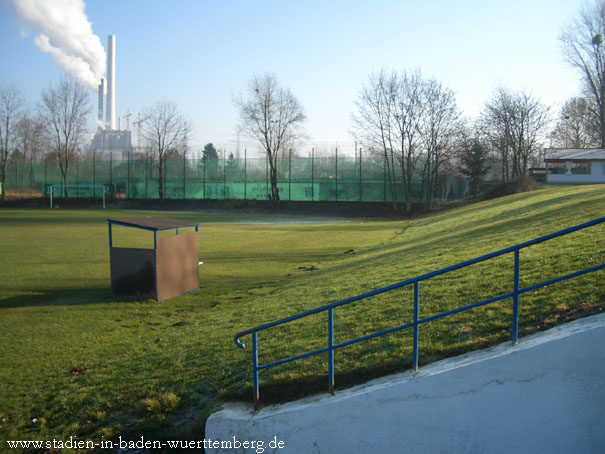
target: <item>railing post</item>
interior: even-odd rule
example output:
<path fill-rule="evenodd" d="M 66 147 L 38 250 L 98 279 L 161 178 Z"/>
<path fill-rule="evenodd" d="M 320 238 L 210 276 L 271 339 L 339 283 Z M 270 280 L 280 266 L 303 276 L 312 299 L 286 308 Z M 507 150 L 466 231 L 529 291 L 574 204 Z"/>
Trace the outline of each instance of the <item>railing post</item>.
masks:
<path fill-rule="evenodd" d="M 414 371 L 418 372 L 418 355 L 419 321 L 419 282 L 415 280 L 414 285 L 414 321 L 413 344 L 413 367 Z"/>
<path fill-rule="evenodd" d="M 253 372 L 253 389 L 254 395 L 255 409 L 258 409 L 259 403 L 259 386 L 258 363 L 258 335 L 256 331 L 252 335 L 252 350 Z"/>
<path fill-rule="evenodd" d="M 332 395 L 334 392 L 334 348 L 333 350 L 334 342 L 334 327 L 333 308 L 328 309 L 328 336 L 329 358 L 329 372 L 328 370 L 329 378 L 329 391 Z"/>
<path fill-rule="evenodd" d="M 518 341 L 518 329 L 519 307 L 519 282 L 520 260 L 520 249 L 516 249 L 514 252 L 514 274 L 513 309 L 512 332 L 512 344 L 516 345 Z"/>

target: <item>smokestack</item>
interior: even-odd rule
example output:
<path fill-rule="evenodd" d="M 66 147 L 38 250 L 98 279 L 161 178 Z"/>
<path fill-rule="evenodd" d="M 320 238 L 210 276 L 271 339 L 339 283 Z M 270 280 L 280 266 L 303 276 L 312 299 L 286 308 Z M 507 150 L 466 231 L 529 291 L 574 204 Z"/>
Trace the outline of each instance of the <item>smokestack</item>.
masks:
<path fill-rule="evenodd" d="M 109 35 L 108 38 L 107 61 L 107 89 L 106 112 L 106 118 L 107 128 L 110 130 L 115 130 L 116 125 L 115 116 L 115 53 L 116 39 L 115 35 Z"/>
<path fill-rule="evenodd" d="M 105 79 L 101 77 L 100 83 L 98 87 L 98 116 L 99 123 L 100 125 L 103 121 L 104 115 L 104 107 L 105 85 Z"/>

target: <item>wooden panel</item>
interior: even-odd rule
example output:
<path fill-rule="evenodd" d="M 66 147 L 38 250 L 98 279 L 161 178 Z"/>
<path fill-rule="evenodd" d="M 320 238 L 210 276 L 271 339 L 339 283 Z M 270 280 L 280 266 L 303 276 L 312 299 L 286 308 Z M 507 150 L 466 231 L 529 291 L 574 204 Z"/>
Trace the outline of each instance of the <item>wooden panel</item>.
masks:
<path fill-rule="evenodd" d="M 155 255 L 153 250 L 148 249 L 126 248 L 110 248 L 110 260 L 112 293 L 115 298 L 138 299 L 157 298 L 156 289 Z"/>
<path fill-rule="evenodd" d="M 198 232 L 191 232 L 163 238 L 158 238 L 156 251 L 157 281 L 157 299 L 160 301 L 182 294 L 197 290 L 199 287 L 199 265 L 198 242 Z"/>

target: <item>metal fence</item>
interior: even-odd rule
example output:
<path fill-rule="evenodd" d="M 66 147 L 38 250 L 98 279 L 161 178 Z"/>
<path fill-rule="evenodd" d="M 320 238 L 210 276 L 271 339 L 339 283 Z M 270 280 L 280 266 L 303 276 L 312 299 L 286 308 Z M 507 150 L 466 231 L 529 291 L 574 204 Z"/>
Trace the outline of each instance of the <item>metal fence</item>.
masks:
<path fill-rule="evenodd" d="M 368 157 L 334 156 L 330 157 L 286 157 L 278 160 L 278 184 L 281 200 L 306 201 L 392 202 L 392 198 L 384 159 L 380 157 Z M 165 199 L 215 199 L 266 200 L 270 192 L 269 168 L 267 158 L 248 158 L 230 159 L 168 159 L 163 162 L 163 191 Z M 158 199 L 160 169 L 158 160 L 73 161 L 70 165 L 67 182 L 69 195 L 75 197 L 100 197 L 98 193 L 83 187 L 105 185 L 109 197 L 129 199 Z M 62 195 L 64 183 L 58 162 L 9 162 L 6 176 L 7 192 L 33 196 L 48 196 L 52 184 L 56 196 Z M 468 196 L 469 188 L 467 178 L 445 175 L 436 182 L 434 199 L 442 201 L 463 199 Z M 423 192 L 420 174 L 412 183 L 412 201 L 419 202 Z M 405 199 L 404 187 L 401 181 L 394 181 L 399 202 Z"/>
<path fill-rule="evenodd" d="M 339 349 L 382 336 L 409 329 L 413 330 L 413 350 L 412 367 L 417 372 L 419 365 L 419 329 L 420 325 L 507 299 L 512 299 L 512 313 L 511 328 L 513 345 L 518 342 L 519 320 L 519 299 L 521 295 L 570 279 L 586 274 L 605 269 L 605 262 L 522 288 L 520 284 L 520 250 L 578 231 L 604 223 L 605 217 L 597 219 L 491 253 L 435 271 L 359 295 L 313 309 L 237 333 L 234 338 L 235 344 L 241 348 L 246 348 L 239 338 L 252 335 L 252 363 L 254 399 L 257 406 L 260 398 L 259 371 L 326 353 L 328 354 L 328 390 L 334 392 L 334 352 Z M 419 287 L 420 283 L 435 277 L 461 269 L 477 263 L 484 262 L 510 253 L 514 254 L 511 291 L 480 301 L 420 319 L 420 298 Z M 414 301 L 413 306 L 413 321 L 340 343 L 334 343 L 334 309 L 408 286 L 413 286 Z M 263 364 L 259 363 L 258 333 L 277 326 L 281 326 L 325 311 L 328 315 L 327 339 L 324 347 L 294 356 Z"/>

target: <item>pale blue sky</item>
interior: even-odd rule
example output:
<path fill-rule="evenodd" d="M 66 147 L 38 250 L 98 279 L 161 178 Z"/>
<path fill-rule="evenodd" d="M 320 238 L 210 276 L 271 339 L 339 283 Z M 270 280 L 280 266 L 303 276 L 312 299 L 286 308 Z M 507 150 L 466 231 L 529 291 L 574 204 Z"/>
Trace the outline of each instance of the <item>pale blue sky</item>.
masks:
<path fill-rule="evenodd" d="M 384 68 L 402 70 L 420 69 L 425 76 L 435 77 L 455 92 L 460 109 L 469 116 L 477 115 L 498 84 L 514 90 L 525 89 L 557 111 L 563 101 L 579 93 L 579 78 L 562 59 L 558 37 L 564 25 L 576 15 L 585 2 L 581 0 L 456 0 L 344 1 L 232 0 L 211 1 L 191 0 L 87 0 L 85 11 L 94 31 L 105 47 L 109 33 L 117 36 L 116 79 L 117 115 L 142 112 L 145 106 L 164 99 L 175 101 L 193 123 L 195 148 L 211 141 L 222 147 L 235 139 L 238 116 L 232 100 L 245 88 L 252 75 L 273 72 L 283 86 L 288 86 L 304 107 L 308 118 L 306 130 L 312 142 L 353 142 L 349 132 L 351 115 L 358 92 L 370 72 Z M 63 73 L 49 54 L 40 51 L 3 0 L 0 6 L 0 79 L 17 82 L 33 106 L 38 99 L 42 89 L 59 80 Z M 96 94 L 91 91 L 91 100 L 96 108 Z"/>

